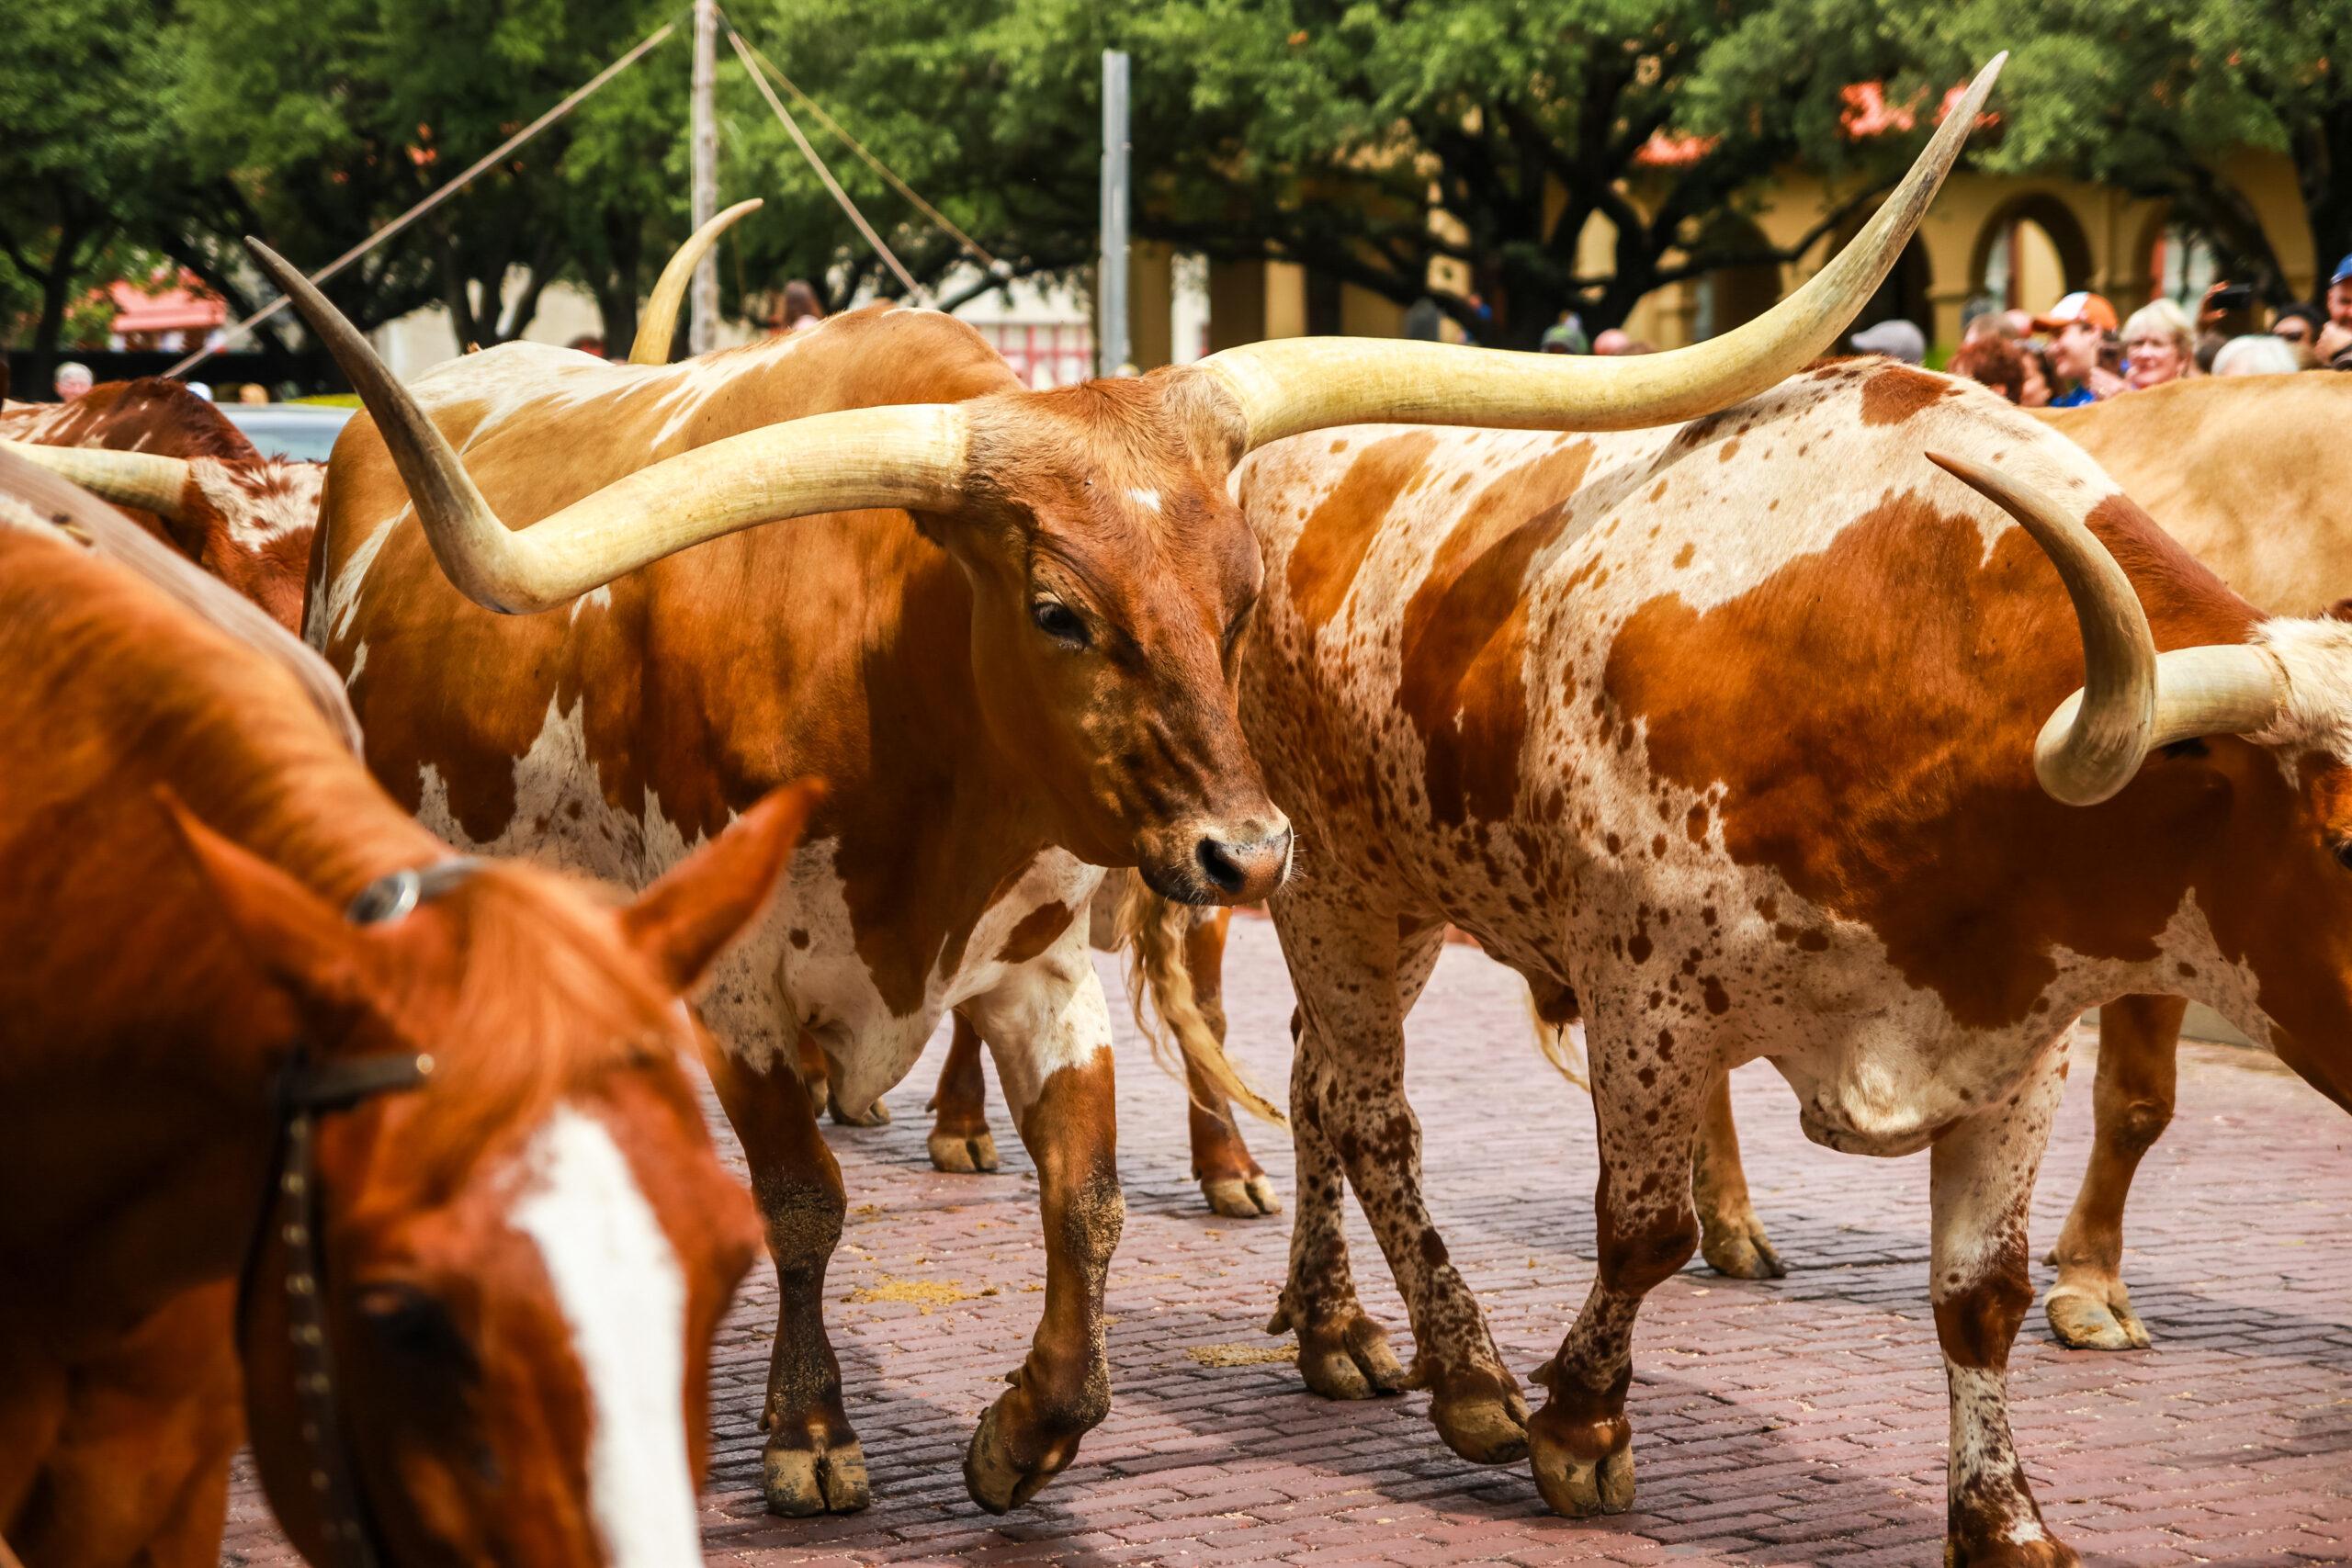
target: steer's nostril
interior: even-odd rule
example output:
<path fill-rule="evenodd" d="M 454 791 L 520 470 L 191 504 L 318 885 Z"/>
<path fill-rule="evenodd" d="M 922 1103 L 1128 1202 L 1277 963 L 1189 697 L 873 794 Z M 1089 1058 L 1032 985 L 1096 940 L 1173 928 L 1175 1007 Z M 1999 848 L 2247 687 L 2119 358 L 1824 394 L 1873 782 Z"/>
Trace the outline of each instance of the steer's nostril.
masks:
<path fill-rule="evenodd" d="M 1204 836 L 1196 844 L 1195 856 L 1203 874 L 1213 888 L 1233 901 L 1246 902 L 1265 897 L 1279 888 L 1287 871 L 1292 837 L 1287 826 L 1273 834 L 1243 842 Z"/>
<path fill-rule="evenodd" d="M 1213 885 L 1222 891 L 1230 893 L 1240 889 L 1247 878 L 1247 873 L 1239 858 L 1240 847 L 1211 838 L 1202 838 L 1196 848 L 1196 858 L 1204 874 Z"/>

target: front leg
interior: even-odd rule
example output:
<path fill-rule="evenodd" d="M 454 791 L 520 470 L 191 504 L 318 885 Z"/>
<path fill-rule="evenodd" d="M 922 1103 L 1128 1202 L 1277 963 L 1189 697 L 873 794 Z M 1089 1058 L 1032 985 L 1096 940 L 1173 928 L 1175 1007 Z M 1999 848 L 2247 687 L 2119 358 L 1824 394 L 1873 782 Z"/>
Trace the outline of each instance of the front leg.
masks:
<path fill-rule="evenodd" d="M 1269 1179 L 1248 1147 L 1224 1094 L 1187 1057 L 1186 1084 L 1189 1100 L 1189 1129 L 1193 1174 L 1211 1210 L 1222 1217 L 1248 1219 L 1279 1213 L 1283 1205 Z M 1221 909 L 1193 924 L 1185 939 L 1185 956 L 1198 1004 L 1220 1044 L 1227 1039 L 1227 1020 L 1221 998 L 1222 961 L 1231 917 L 1230 909 Z"/>
<path fill-rule="evenodd" d="M 2151 1337 L 2132 1308 L 2120 1271 L 2124 1209 L 2138 1164 L 2171 1121 L 2176 1095 L 2177 1043 L 2188 1003 L 2180 998 L 2132 996 L 2102 1008 L 2096 1079 L 2094 1145 L 2083 1186 L 2049 1259 L 2059 1267 L 2059 1277 L 2045 1300 L 2045 1314 L 2056 1337 L 2070 1348 L 2110 1350 L 2149 1348 Z"/>
<path fill-rule="evenodd" d="M 1103 1302 L 1108 1266 L 1124 1224 L 1124 1202 L 1116 1168 L 1115 1099 L 1111 1030 L 1104 998 L 1076 928 L 989 996 L 966 1003 L 965 1010 L 992 1051 L 1012 1119 L 1038 1172 L 1046 1257 L 1045 1311 L 1026 1360 L 1008 1380 L 1013 1385 L 985 1414 L 967 1452 L 964 1478 L 974 1502 L 994 1515 L 1026 1503 L 1075 1457 L 1081 1437 L 1108 1414 L 1110 1394 Z"/>
<path fill-rule="evenodd" d="M 843 1409 L 840 1370 L 823 1320 L 825 1274 L 842 1233 L 846 1201 L 838 1166 L 819 1131 L 812 1096 L 794 1066 L 780 1061 L 756 1070 L 729 1055 L 706 1032 L 704 1054 L 718 1098 L 745 1150 L 778 1281 L 778 1309 L 762 1427 L 766 1433 L 762 1484 L 768 1510 L 787 1517 L 858 1511 L 871 1501 L 863 1450 Z"/>
<path fill-rule="evenodd" d="M 1577 1517 L 1628 1510 L 1635 1494 L 1630 1428 L 1624 1407 L 1631 1379 L 1631 1336 L 1644 1297 L 1687 1261 L 1699 1242 L 1699 1225 L 1690 1200 L 1690 1173 L 1695 1131 L 1705 1093 L 1723 1070 L 1696 1031 L 1666 1029 L 1626 1030 L 1602 1009 L 1587 1024 L 1600 1156 L 1596 1209 L 1598 1250 L 1596 1275 L 1586 1303 L 1557 1352 L 1535 1375 L 1551 1395 L 1529 1424 L 1530 1446 L 1538 1489 L 1554 1512 Z"/>
<path fill-rule="evenodd" d="M 2047 1533 L 2016 1451 L 2007 1416 L 2007 1368 L 2010 1346 L 2033 1295 L 2027 1269 L 2027 1216 L 2033 1183 L 2065 1075 L 2064 1042 L 2051 1047 L 2011 1100 L 1960 1122 L 1936 1141 L 1930 1158 L 1934 1226 L 1931 1290 L 1936 1325 L 1948 1374 L 1950 1421 L 1947 1567 L 2075 1564 L 2077 1555 Z"/>

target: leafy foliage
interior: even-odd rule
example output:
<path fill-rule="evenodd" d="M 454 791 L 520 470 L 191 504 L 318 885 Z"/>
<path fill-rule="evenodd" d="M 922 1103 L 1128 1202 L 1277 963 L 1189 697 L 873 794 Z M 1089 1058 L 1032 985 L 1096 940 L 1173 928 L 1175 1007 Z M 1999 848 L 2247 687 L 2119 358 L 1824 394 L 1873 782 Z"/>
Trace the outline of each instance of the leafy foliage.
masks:
<path fill-rule="evenodd" d="M 2216 243 L 2238 275 L 2258 282 L 2276 302 L 2288 297 L 2282 268 L 2249 203 L 2217 170 L 2218 162 L 2239 147 L 2282 152 L 2291 161 L 2324 276 L 2352 242 L 2352 4 L 2339 0 L 1969 0 L 1940 31 L 1949 51 L 2007 46 L 2015 51 L 2004 95 L 2013 124 L 1988 166 L 2010 172 L 2058 168 L 2172 202 L 2177 215 Z"/>
<path fill-rule="evenodd" d="M 1989 167 L 2066 171 L 2163 197 L 2278 289 L 2279 267 L 2244 199 L 2213 167 L 2233 147 L 2275 149 L 2293 160 L 2322 256 L 2352 250 L 2352 101 L 2338 64 L 2352 48 L 2352 0 L 1973 0 L 1926 8 L 1877 0 L 737 0 L 732 20 L 861 141 L 1016 274 L 1083 269 L 1096 245 L 1100 50 L 1133 51 L 1136 233 L 1226 260 L 1304 263 L 1328 307 L 1337 279 L 1406 303 L 1424 296 L 1486 341 L 1529 345 L 1563 308 L 1610 326 L 1650 289 L 1724 265 L 1779 260 L 1736 216 L 1792 159 L 1828 170 L 1859 208 L 1897 174 L 1925 130 L 1856 143 L 1840 125 L 1844 85 L 1881 79 L 1898 102 L 1949 85 L 1998 47 L 2014 49 Z M 679 32 L 565 120 L 330 286 L 338 304 L 365 325 L 436 300 L 451 308 L 461 339 L 487 344 L 521 332 L 548 281 L 569 276 L 594 292 L 616 345 L 632 334 L 638 300 L 685 229 L 689 25 L 675 0 L 0 0 L 0 310 L 49 347 L 91 285 L 158 254 L 197 271 L 243 311 L 260 296 L 236 240 L 254 231 L 315 266 L 439 186 L 666 18 Z M 784 277 L 808 276 L 837 304 L 867 287 L 899 292 L 721 45 L 722 199 L 767 198 L 721 253 L 730 306 L 753 311 Z M 933 290 L 971 258 L 810 116 L 806 130 L 921 285 Z M 1609 236 L 1602 265 L 1579 265 L 1587 231 Z"/>

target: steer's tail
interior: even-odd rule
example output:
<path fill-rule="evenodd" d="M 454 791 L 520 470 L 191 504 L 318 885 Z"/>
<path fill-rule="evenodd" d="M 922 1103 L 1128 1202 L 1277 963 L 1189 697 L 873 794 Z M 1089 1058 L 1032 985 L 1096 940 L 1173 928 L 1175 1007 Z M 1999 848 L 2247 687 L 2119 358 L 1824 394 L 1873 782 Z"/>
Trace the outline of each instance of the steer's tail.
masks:
<path fill-rule="evenodd" d="M 1220 1030 L 1211 1023 L 1195 991 L 1184 945 L 1194 922 L 1193 909 L 1156 895 L 1137 874 L 1127 873 L 1128 886 L 1119 904 L 1116 921 L 1117 942 L 1133 950 L 1127 982 L 1136 1023 L 1164 1067 L 1176 1070 L 1168 1050 L 1170 1036 L 1186 1062 L 1231 1100 L 1274 1125 L 1287 1125 L 1283 1111 L 1245 1078 L 1227 1055 Z M 1146 1012 L 1147 995 L 1159 1017 L 1156 1022 Z"/>
<path fill-rule="evenodd" d="M 1547 1017 L 1545 1007 L 1530 986 L 1525 996 L 1537 1047 L 1545 1059 L 1573 1086 L 1589 1091 L 1590 1085 L 1585 1054 L 1573 1034 L 1576 1013 L 1572 997 L 1564 1016 Z"/>

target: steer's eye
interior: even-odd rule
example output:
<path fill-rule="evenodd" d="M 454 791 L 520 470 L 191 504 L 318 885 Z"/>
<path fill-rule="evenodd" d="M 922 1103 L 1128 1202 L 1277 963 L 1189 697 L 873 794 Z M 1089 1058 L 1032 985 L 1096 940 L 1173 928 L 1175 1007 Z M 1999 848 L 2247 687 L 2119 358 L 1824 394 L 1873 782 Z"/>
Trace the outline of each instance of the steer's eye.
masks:
<path fill-rule="evenodd" d="M 1090 638 L 1084 620 L 1067 605 L 1056 600 L 1041 599 L 1034 603 L 1032 608 L 1033 620 L 1039 629 L 1057 642 L 1074 649 L 1087 648 Z"/>
<path fill-rule="evenodd" d="M 2352 870 L 2352 837 L 2335 839 L 2330 845 L 2331 852 L 2338 864 L 2347 870 Z"/>

